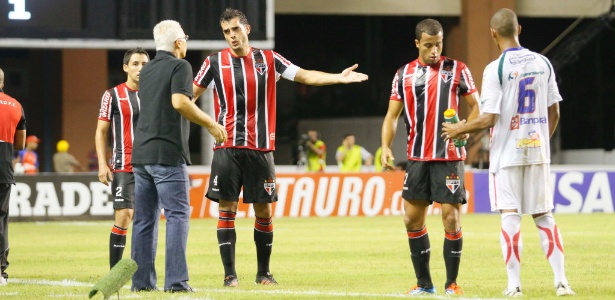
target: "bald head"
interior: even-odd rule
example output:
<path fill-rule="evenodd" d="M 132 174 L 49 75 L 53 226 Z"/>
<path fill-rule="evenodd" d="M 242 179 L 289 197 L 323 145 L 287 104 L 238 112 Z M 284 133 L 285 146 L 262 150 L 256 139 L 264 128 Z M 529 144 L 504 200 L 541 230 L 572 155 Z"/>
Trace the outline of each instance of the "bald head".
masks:
<path fill-rule="evenodd" d="M 517 36 L 518 32 L 518 21 L 515 12 L 506 8 L 504 8 L 497 11 L 493 16 L 490 22 L 490 27 L 496 31 L 498 35 L 504 38 L 512 38 Z"/>

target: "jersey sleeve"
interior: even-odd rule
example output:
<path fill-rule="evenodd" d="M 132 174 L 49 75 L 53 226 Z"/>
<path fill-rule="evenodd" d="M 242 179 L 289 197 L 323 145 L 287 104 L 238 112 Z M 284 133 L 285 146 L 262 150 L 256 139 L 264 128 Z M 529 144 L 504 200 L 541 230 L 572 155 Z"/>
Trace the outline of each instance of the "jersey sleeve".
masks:
<path fill-rule="evenodd" d="M 336 160 L 339 160 L 342 155 L 347 151 L 345 151 L 343 146 L 341 146 L 336 149 L 336 153 L 335 156 Z"/>
<path fill-rule="evenodd" d="M 112 96 L 109 90 L 107 90 L 103 95 L 101 101 L 101 102 L 98 119 L 103 121 L 110 122 L 112 117 Z"/>
<path fill-rule="evenodd" d="M 204 61 L 199 71 L 195 77 L 193 81 L 194 84 L 202 88 L 210 88 L 210 85 L 213 84 L 213 78 L 211 70 L 211 62 L 210 57 L 207 57 Z"/>
<path fill-rule="evenodd" d="M 485 69 L 483 75 L 482 89 L 480 97 L 480 105 L 481 113 L 487 113 L 500 114 L 501 108 L 502 94 L 502 88 L 499 81 L 498 73 L 497 69 L 497 65 L 492 62 Z"/>
<path fill-rule="evenodd" d="M 402 93 L 400 92 L 399 75 L 400 72 L 396 72 L 396 73 L 393 79 L 392 84 L 391 91 L 390 100 L 401 101 L 403 101 Z"/>
<path fill-rule="evenodd" d="M 560 95 L 556 80 L 556 76 L 553 68 L 551 64 L 548 59 L 544 58 L 546 63 L 549 68 L 549 72 L 551 73 L 549 77 L 548 86 L 548 96 L 547 105 L 550 106 L 558 102 L 562 101 L 562 96 Z"/>
<path fill-rule="evenodd" d="M 460 62 L 461 68 L 459 83 L 459 94 L 464 96 L 467 95 L 477 92 L 477 89 L 474 82 L 473 78 L 469 69 L 466 65 Z"/>
<path fill-rule="evenodd" d="M 193 94 L 192 85 L 192 70 L 190 64 L 184 60 L 180 60 L 178 64 L 175 68 L 171 80 L 171 94 L 182 94 L 192 98 Z"/>
<path fill-rule="evenodd" d="M 372 158 L 372 154 L 363 147 L 359 148 L 361 149 L 361 155 L 363 160 L 366 160 L 370 158 L 371 156 Z"/>
<path fill-rule="evenodd" d="M 279 77 L 278 74 L 284 78 L 288 80 L 294 81 L 296 74 L 300 68 L 295 65 L 276 52 L 273 52 L 275 69 L 276 71 L 276 78 Z"/>
<path fill-rule="evenodd" d="M 19 105 L 21 106 L 21 116 L 19 122 L 17 123 L 16 130 L 26 130 L 26 120 L 25 113 L 23 109 L 23 106 Z"/>

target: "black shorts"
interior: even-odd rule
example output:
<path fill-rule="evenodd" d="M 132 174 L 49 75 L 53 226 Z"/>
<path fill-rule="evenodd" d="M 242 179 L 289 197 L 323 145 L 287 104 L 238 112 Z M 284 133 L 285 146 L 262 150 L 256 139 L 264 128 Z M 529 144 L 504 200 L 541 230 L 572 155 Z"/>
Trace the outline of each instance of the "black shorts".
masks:
<path fill-rule="evenodd" d="M 275 168 L 274 164 L 273 153 L 241 148 L 222 148 L 214 151 L 208 189 L 206 197 L 215 202 L 219 202 L 219 200 L 234 201 L 239 201 L 239 197 L 243 186 L 243 203 L 271 203 L 277 201 Z"/>
<path fill-rule="evenodd" d="M 134 189 L 135 183 L 134 174 L 131 172 L 113 172 L 113 179 L 111 185 L 113 202 L 113 206 L 114 210 L 123 209 L 134 209 Z"/>
<path fill-rule="evenodd" d="M 409 160 L 407 165 L 402 196 L 406 201 L 419 200 L 429 200 L 431 205 L 433 201 L 440 203 L 466 203 L 466 196 L 464 184 L 464 165 L 463 161 L 444 162 L 434 161 L 415 161 Z"/>

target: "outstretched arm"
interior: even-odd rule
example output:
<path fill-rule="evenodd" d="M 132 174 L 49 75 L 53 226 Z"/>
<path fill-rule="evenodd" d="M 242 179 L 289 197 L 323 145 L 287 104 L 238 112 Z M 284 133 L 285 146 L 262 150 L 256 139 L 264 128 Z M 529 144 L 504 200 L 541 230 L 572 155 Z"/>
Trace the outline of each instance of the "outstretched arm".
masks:
<path fill-rule="evenodd" d="M 362 73 L 354 72 L 355 69 L 358 68 L 358 64 L 354 64 L 354 65 L 337 74 L 323 72 L 319 71 L 309 70 L 302 69 L 300 68 L 295 76 L 295 81 L 308 85 L 312 85 L 319 86 L 323 85 L 342 84 L 352 83 L 356 82 L 360 82 L 368 80 L 368 75 Z"/>
<path fill-rule="evenodd" d="M 470 122 L 463 120 L 457 123 L 442 123 L 443 127 L 441 137 L 446 140 L 449 139 L 458 138 L 460 135 L 480 131 L 494 126 L 498 119 L 499 115 L 490 113 L 484 113 Z"/>

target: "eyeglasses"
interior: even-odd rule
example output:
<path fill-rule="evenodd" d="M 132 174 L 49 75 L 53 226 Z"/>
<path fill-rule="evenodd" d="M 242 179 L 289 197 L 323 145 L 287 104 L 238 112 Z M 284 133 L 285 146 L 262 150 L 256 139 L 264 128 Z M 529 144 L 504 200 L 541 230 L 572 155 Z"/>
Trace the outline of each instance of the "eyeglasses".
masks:
<path fill-rule="evenodd" d="M 186 41 L 190 40 L 189 39 L 189 35 L 185 35 L 185 37 L 181 37 L 177 39 L 184 39 Z"/>

